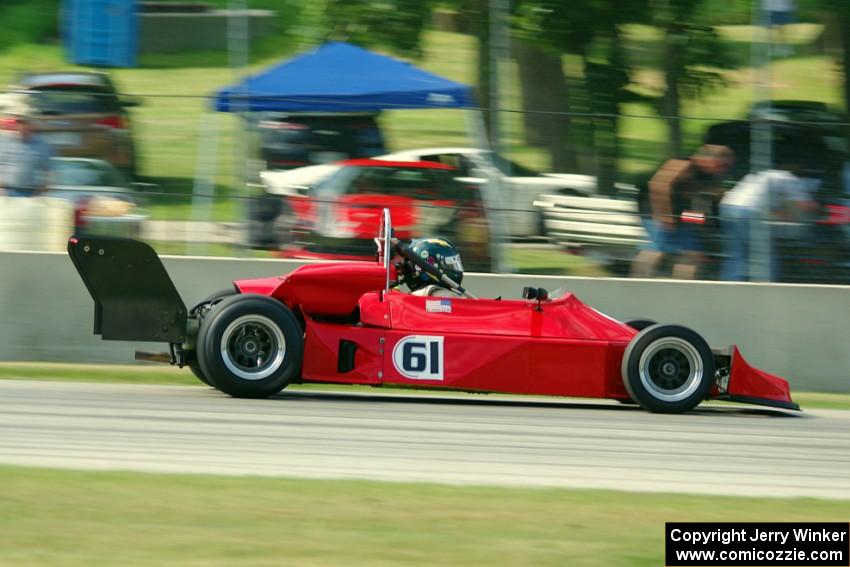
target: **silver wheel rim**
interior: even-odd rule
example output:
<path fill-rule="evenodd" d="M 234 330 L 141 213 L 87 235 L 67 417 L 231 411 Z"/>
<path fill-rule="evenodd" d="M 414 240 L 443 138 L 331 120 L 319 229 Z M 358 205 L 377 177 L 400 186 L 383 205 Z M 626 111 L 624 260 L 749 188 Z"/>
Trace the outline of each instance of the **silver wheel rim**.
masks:
<path fill-rule="evenodd" d="M 642 385 L 654 398 L 666 402 L 679 402 L 691 396 L 699 387 L 702 381 L 704 370 L 702 358 L 696 347 L 686 340 L 675 337 L 665 337 L 652 342 L 642 353 L 639 362 L 639 374 Z"/>
<path fill-rule="evenodd" d="M 223 333 L 220 344 L 220 353 L 225 366 L 234 375 L 245 380 L 261 380 L 267 378 L 278 370 L 283 362 L 286 350 L 286 341 L 280 328 L 270 319 L 261 315 L 243 315 L 230 323 Z"/>

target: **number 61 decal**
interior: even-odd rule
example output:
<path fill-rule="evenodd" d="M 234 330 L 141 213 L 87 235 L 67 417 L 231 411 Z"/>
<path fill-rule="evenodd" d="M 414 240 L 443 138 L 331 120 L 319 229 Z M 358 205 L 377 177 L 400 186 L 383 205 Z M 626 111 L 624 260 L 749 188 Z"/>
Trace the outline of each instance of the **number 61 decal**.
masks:
<path fill-rule="evenodd" d="M 393 363 L 397 371 L 403 376 L 411 379 L 424 380 L 444 380 L 443 357 L 443 346 L 444 336 L 406 336 L 395 345 L 392 355 Z"/>

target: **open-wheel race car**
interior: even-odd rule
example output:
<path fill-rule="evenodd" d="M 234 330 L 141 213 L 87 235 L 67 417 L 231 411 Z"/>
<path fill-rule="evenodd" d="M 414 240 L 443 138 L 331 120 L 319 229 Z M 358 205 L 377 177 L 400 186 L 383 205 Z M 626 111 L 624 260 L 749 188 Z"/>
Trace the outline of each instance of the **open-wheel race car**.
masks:
<path fill-rule="evenodd" d="M 165 361 L 190 368 L 202 381 L 232 396 L 258 398 L 275 395 L 288 385 L 299 382 L 402 386 L 485 392 L 602 398 L 636 403 L 650 411 L 672 413 L 688 411 L 706 399 L 722 399 L 797 410 L 785 380 L 749 366 L 736 347 L 712 350 L 700 335 L 686 327 L 642 321 L 623 323 L 592 309 L 570 293 L 553 299 L 543 288 L 525 288 L 522 299 L 477 299 L 461 286 L 462 266 L 459 257 L 430 257 L 428 250 L 393 238 L 389 212 L 384 212 L 379 234 L 377 260 L 307 264 L 283 276 L 233 281 L 233 288 L 213 294 L 188 311 L 156 253 L 147 244 L 120 238 L 72 237 L 68 245 L 69 255 L 95 302 L 94 332 L 104 339 L 169 343 Z M 402 284 L 415 290 L 411 277 L 432 284 L 411 294 L 402 290 Z M 431 239 L 439 246 L 451 245 L 442 239 Z M 443 291 L 441 295 L 430 295 L 429 288 Z"/>

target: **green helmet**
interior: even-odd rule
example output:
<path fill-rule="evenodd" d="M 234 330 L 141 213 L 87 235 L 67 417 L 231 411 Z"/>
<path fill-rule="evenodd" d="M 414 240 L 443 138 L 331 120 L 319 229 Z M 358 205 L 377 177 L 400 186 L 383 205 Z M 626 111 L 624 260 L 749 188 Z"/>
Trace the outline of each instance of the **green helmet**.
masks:
<path fill-rule="evenodd" d="M 438 268 L 457 284 L 461 284 L 463 277 L 463 267 L 460 255 L 452 243 L 445 239 L 438 237 L 411 239 L 409 246 L 410 251 L 432 265 Z M 412 292 L 429 285 L 439 285 L 446 288 L 445 284 L 410 261 L 405 259 L 402 266 L 403 281 Z"/>

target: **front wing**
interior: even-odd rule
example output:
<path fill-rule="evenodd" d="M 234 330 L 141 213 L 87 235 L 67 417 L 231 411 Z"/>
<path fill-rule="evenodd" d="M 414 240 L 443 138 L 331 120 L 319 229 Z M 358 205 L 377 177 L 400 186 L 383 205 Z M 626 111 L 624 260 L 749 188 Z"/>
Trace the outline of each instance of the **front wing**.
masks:
<path fill-rule="evenodd" d="M 753 367 L 743 357 L 737 347 L 733 346 L 731 350 L 731 358 L 730 373 L 727 377 L 723 377 L 718 385 L 719 391 L 718 399 L 742 402 L 794 410 L 800 410 L 800 406 L 792 401 L 788 382 L 784 379 Z"/>

